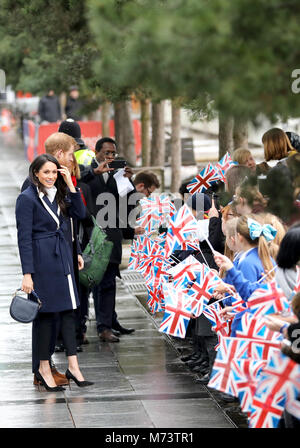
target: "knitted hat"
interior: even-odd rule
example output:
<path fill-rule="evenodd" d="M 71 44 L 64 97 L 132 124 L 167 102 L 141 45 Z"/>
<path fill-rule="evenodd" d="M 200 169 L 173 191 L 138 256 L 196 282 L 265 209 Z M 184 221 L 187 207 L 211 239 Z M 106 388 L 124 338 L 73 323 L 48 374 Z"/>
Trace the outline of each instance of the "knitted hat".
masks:
<path fill-rule="evenodd" d="M 74 138 L 79 145 L 84 145 L 84 143 L 82 139 L 81 138 L 81 130 L 79 124 L 72 119 L 68 119 L 66 120 L 61 122 L 60 126 L 59 127 L 58 132 L 62 132 L 69 135 Z"/>
<path fill-rule="evenodd" d="M 198 212 L 202 211 L 204 212 L 208 212 L 212 206 L 211 199 L 207 194 L 201 193 L 195 193 L 189 197 L 187 201 L 187 205 Z"/>

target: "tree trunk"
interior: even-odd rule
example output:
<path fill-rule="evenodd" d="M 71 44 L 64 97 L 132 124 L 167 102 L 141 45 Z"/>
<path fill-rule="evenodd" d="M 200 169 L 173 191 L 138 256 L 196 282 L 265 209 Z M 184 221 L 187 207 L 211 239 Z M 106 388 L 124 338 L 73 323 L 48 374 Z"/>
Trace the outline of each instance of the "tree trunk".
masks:
<path fill-rule="evenodd" d="M 110 135 L 109 120 L 110 122 L 110 102 L 106 101 L 104 101 L 101 107 L 101 111 L 102 129 L 102 137 L 109 137 Z"/>
<path fill-rule="evenodd" d="M 141 132 L 142 154 L 142 166 L 149 166 L 150 164 L 150 100 L 148 99 L 144 99 L 142 100 L 141 101 Z"/>
<path fill-rule="evenodd" d="M 119 102 L 118 103 L 114 103 L 114 119 L 115 135 L 115 139 L 117 147 L 117 152 L 122 156 L 124 156 L 124 144 L 123 123 L 123 111 L 122 104 L 123 103 Z"/>
<path fill-rule="evenodd" d="M 171 192 L 174 193 L 178 192 L 179 188 L 181 184 L 181 167 L 182 163 L 181 148 L 180 129 L 181 131 L 181 115 L 180 117 L 181 112 L 179 107 L 172 100 L 172 114 L 171 137 L 171 169 L 172 173 L 171 178 Z"/>
<path fill-rule="evenodd" d="M 233 149 L 233 118 L 229 116 L 224 115 L 222 112 L 219 112 L 219 160 L 224 156 L 226 152 L 227 152 L 231 153 Z"/>
<path fill-rule="evenodd" d="M 165 131 L 164 127 L 165 122 L 164 117 L 164 100 L 159 103 L 152 103 L 152 129 L 151 152 L 151 166 L 164 166 L 165 160 Z"/>
<path fill-rule="evenodd" d="M 233 139 L 234 149 L 243 148 L 248 148 L 248 121 L 242 118 L 236 117 L 235 116 L 234 122 L 233 135 Z"/>
<path fill-rule="evenodd" d="M 131 166 L 136 166 L 135 140 L 132 121 L 131 101 L 123 101 L 122 104 L 123 114 L 122 112 L 123 120 L 123 150 L 124 156 L 127 161 Z"/>

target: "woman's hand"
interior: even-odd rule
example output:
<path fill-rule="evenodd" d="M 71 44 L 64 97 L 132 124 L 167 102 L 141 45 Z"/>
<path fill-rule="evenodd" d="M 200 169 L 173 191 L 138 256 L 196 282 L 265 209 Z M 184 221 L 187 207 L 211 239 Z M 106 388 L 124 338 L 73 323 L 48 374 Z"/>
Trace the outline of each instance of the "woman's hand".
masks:
<path fill-rule="evenodd" d="M 224 318 L 226 319 L 224 320 L 230 320 L 234 317 L 231 313 L 231 312 L 233 309 L 233 307 L 231 306 L 226 306 L 226 307 L 220 310 L 219 315 L 223 317 Z"/>
<path fill-rule="evenodd" d="M 224 255 L 223 255 L 220 253 L 215 251 L 214 254 L 214 258 L 215 262 L 219 268 L 226 270 L 224 271 L 230 270 L 233 266 L 233 264 L 229 258 Z"/>
<path fill-rule="evenodd" d="M 79 254 L 78 255 L 78 269 L 79 271 L 83 269 L 84 267 L 84 261 L 83 257 Z"/>
<path fill-rule="evenodd" d="M 134 229 L 134 234 L 137 235 L 143 235 L 145 232 L 145 228 L 141 227 L 143 226 L 139 226 Z"/>
<path fill-rule="evenodd" d="M 22 282 L 21 290 L 28 294 L 29 294 L 33 291 L 34 287 L 31 274 L 24 274 Z"/>
<path fill-rule="evenodd" d="M 212 205 L 208 213 L 208 218 L 217 217 L 217 218 L 219 217 L 219 213 L 215 206 L 215 203 L 213 198 L 212 201 Z"/>
<path fill-rule="evenodd" d="M 224 297 L 225 293 L 229 293 L 230 295 L 234 295 L 236 292 L 234 286 L 227 284 L 223 282 L 223 283 L 219 285 L 214 289 L 213 296 L 214 297 L 219 300 L 223 298 Z"/>
<path fill-rule="evenodd" d="M 75 194 L 76 190 L 73 184 L 70 171 L 69 170 L 66 166 L 61 165 L 61 168 L 59 169 L 58 170 L 62 176 L 69 189 L 73 194 L 74 192 Z"/>

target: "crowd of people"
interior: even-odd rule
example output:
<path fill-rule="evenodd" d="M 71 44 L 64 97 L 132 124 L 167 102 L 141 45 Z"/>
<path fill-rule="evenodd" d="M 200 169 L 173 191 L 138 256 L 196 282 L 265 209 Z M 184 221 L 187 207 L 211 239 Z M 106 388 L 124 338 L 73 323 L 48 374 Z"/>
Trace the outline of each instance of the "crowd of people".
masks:
<path fill-rule="evenodd" d="M 299 272 L 297 268 L 300 258 L 300 158 L 297 134 L 287 133 L 277 127 L 266 132 L 262 138 L 265 160 L 260 164 L 256 164 L 249 148 L 237 148 L 231 156 L 236 164 L 227 169 L 225 174 L 226 182 L 218 182 L 201 192 L 197 192 L 187 199 L 187 204 L 193 209 L 198 196 L 202 209 L 209 219 L 209 246 L 207 241 L 200 242 L 200 250 L 175 251 L 176 258 L 182 261 L 192 254 L 198 260 L 217 272 L 224 284 L 215 288 L 208 305 L 218 302 L 217 312 L 220 319 L 229 323 L 229 330 L 226 335 L 233 339 L 241 334 L 243 316 L 251 311 L 247 302 L 251 295 L 263 285 L 275 281 L 290 304 L 290 310 L 271 314 L 265 321 L 265 326 L 275 334 L 282 335 L 283 339 L 281 350 L 298 364 L 300 360 L 299 353 L 292 348 L 296 339 L 294 330 L 299 328 Z M 187 334 L 193 342 L 193 350 L 180 358 L 192 371 L 198 374 L 198 382 L 209 386 L 220 342 L 207 313 L 203 312 L 200 316 L 189 321 Z M 299 426 L 299 420 L 285 409 L 279 424 L 282 428 Z M 221 393 L 220 398 L 226 402 L 240 402 L 234 394 Z M 242 304 L 239 312 L 235 312 L 236 304 L 235 293 L 239 294 Z M 181 194 L 189 193 L 189 181 L 182 185 Z M 273 161 L 273 166 L 269 166 L 268 161 Z M 286 346 L 286 338 L 291 343 Z"/>
<path fill-rule="evenodd" d="M 84 379 L 78 363 L 77 352 L 82 350 L 82 345 L 90 343 L 86 337 L 89 297 L 93 295 L 98 335 L 102 342 L 120 342 L 120 335 L 133 333 L 135 328 L 126 328 L 119 322 L 116 310 L 116 277 L 120 277 L 123 239 L 133 239 L 146 233 L 143 226 L 130 224 L 128 218 L 134 206 L 130 201 L 134 193 L 139 193 L 139 198 L 149 198 L 160 185 L 158 178 L 151 171 L 142 171 L 134 175 L 132 168 L 125 165 L 122 177 L 130 184 L 128 189 L 122 194 L 113 168 L 109 165 L 118 158 L 116 141 L 106 136 L 96 143 L 95 152 L 86 147 L 81 138 L 80 127 L 73 119 L 61 122 L 56 132 L 45 141 L 45 154 L 37 157 L 32 163 L 16 205 L 19 250 L 23 273 L 22 289 L 29 295 L 33 290 L 45 300 L 33 325 L 32 340 L 32 368 L 35 385 L 43 384 L 49 391 L 60 391 L 72 379 L 80 388 L 94 384 Z M 274 127 L 262 136 L 265 160 L 261 165 L 256 163 L 249 149 L 237 148 L 232 155 L 233 165 L 225 171 L 225 182 L 218 181 L 202 192 L 190 193 L 188 181 L 181 185 L 182 202 L 188 206 L 197 220 L 209 219 L 207 238 L 199 242 L 199 249 L 177 249 L 171 254 L 178 264 L 192 255 L 200 262 L 204 263 L 222 279 L 222 287 L 217 287 L 211 296 L 209 304 L 219 301 L 221 319 L 231 321 L 230 337 L 237 337 L 244 314 L 248 312 L 247 300 L 260 285 L 276 280 L 292 307 L 290 313 L 280 313 L 277 320 L 270 319 L 266 324 L 270 330 L 293 342 L 292 330 L 299 327 L 299 296 L 294 294 L 297 281 L 297 268 L 300 258 L 300 158 L 297 135 Z M 89 241 L 94 226 L 93 217 L 107 214 L 107 206 L 114 209 L 114 219 L 105 229 L 107 237 L 113 244 L 110 260 L 100 283 L 91 289 L 80 283 L 79 272 L 84 266 L 82 254 Z M 181 358 L 192 371 L 198 374 L 198 381 L 203 384 L 209 384 L 217 352 L 218 337 L 205 313 L 191 317 L 187 333 L 193 339 L 193 350 Z M 58 372 L 51 359 L 55 351 L 65 351 L 68 358 L 68 368 L 64 374 Z M 237 292 L 243 301 L 242 308 L 238 313 L 233 313 L 232 291 Z M 281 425 L 292 426 L 299 424 L 299 420 L 285 411 Z M 290 346 L 283 345 L 282 352 L 299 364 L 299 354 L 295 354 Z M 228 394 L 222 394 L 225 401 L 237 400 Z M 269 166 L 268 161 L 277 161 L 276 166 Z M 162 233 L 167 230 L 162 228 L 158 231 Z"/>

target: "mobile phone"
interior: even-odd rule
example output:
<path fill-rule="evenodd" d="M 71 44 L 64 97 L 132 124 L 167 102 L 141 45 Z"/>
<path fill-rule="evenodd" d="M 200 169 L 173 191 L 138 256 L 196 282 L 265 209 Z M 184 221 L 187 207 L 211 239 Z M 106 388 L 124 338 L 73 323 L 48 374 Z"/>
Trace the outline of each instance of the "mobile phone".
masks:
<path fill-rule="evenodd" d="M 113 161 L 108 163 L 108 167 L 110 168 L 117 169 L 124 168 L 126 165 L 127 164 L 125 160 L 115 160 Z"/>

